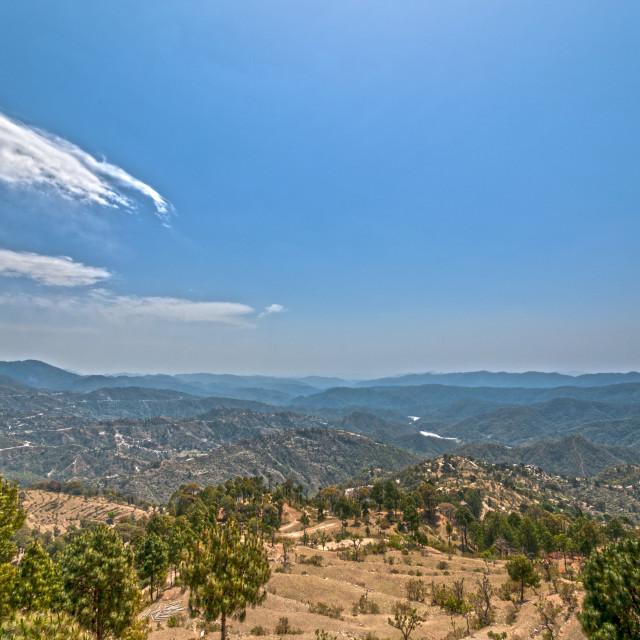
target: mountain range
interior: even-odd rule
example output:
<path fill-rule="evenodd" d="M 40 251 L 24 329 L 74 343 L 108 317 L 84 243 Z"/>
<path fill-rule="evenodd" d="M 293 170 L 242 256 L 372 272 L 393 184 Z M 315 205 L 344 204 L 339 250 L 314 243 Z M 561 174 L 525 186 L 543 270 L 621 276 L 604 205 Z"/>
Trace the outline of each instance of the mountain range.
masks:
<path fill-rule="evenodd" d="M 38 361 L 0 362 L 0 473 L 24 483 L 45 478 L 64 480 L 75 478 L 127 487 L 148 484 L 145 495 L 161 496 L 155 476 L 160 472 L 169 483 L 192 474 L 219 479 L 219 475 L 251 468 L 278 475 L 285 468 L 312 488 L 335 477 L 318 472 L 317 462 L 339 471 L 319 449 L 331 451 L 354 473 L 357 466 L 397 464 L 401 455 L 431 457 L 450 452 L 496 462 L 533 464 L 556 474 L 594 476 L 613 464 L 640 463 L 640 374 L 591 374 L 580 376 L 533 372 L 522 374 L 479 372 L 452 374 L 418 374 L 368 381 L 348 381 L 324 377 L 286 378 L 216 374 L 82 376 Z M 298 447 L 316 433 L 323 439 L 323 446 Z M 345 433 L 358 434 L 346 445 Z M 283 446 L 284 460 L 275 454 Z"/>

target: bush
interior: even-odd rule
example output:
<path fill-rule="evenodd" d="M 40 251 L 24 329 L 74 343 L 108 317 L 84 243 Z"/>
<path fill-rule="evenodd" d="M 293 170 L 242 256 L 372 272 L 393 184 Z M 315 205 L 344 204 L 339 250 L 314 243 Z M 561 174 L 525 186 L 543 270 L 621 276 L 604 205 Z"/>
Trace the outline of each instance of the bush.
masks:
<path fill-rule="evenodd" d="M 353 603 L 352 608 L 352 614 L 355 616 L 359 614 L 376 614 L 380 613 L 380 609 L 379 605 L 371 600 L 364 594 L 362 594 L 359 599 Z"/>
<path fill-rule="evenodd" d="M 315 554 L 309 557 L 305 556 L 300 556 L 299 561 L 300 564 L 312 565 L 318 567 L 322 567 L 322 555 Z"/>
<path fill-rule="evenodd" d="M 562 582 L 558 588 L 558 592 L 563 603 L 567 607 L 570 612 L 572 612 L 577 608 L 578 604 L 578 600 L 576 594 L 576 586 L 572 583 Z"/>
<path fill-rule="evenodd" d="M 323 602 L 319 602 L 315 604 L 309 602 L 309 612 L 314 613 L 336 619 L 340 619 L 344 608 L 338 605 L 330 605 Z"/>
<path fill-rule="evenodd" d="M 403 615 L 409 615 L 414 609 L 407 603 L 401 601 L 397 601 L 394 605 L 393 610 L 393 614 L 402 616 Z"/>
<path fill-rule="evenodd" d="M 167 626 L 170 628 L 181 627 L 185 625 L 186 621 L 186 617 L 182 614 L 173 615 L 167 619 Z"/>
<path fill-rule="evenodd" d="M 278 623 L 275 628 L 275 634 L 280 635 L 288 635 L 301 634 L 303 630 L 292 628 L 287 617 L 281 617 Z"/>
<path fill-rule="evenodd" d="M 386 552 L 387 548 L 386 542 L 383 540 L 379 540 L 373 543 L 369 543 L 362 548 L 367 552 L 365 553 L 376 554 L 383 554 Z"/>
<path fill-rule="evenodd" d="M 506 615 L 505 619 L 505 623 L 508 625 L 512 625 L 516 622 L 518 613 L 518 609 L 514 605 L 513 607 L 509 609 Z"/>
<path fill-rule="evenodd" d="M 405 587 L 406 592 L 406 596 L 408 600 L 413 601 L 424 602 L 426 595 L 426 588 L 423 580 L 413 579 L 406 582 Z"/>
<path fill-rule="evenodd" d="M 268 630 L 263 627 L 260 624 L 259 626 L 253 627 L 250 631 L 251 634 L 255 636 L 259 636 L 268 635 Z"/>

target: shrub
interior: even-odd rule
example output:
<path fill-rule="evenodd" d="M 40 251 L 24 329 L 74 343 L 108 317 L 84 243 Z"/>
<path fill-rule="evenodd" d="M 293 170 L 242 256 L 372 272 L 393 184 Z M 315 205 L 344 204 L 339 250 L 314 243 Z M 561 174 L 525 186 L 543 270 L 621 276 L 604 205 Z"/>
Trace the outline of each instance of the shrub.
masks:
<path fill-rule="evenodd" d="M 309 602 L 309 612 L 318 614 L 326 616 L 331 618 L 340 619 L 344 608 L 338 605 L 330 605 L 323 602 L 319 602 L 315 604 Z"/>
<path fill-rule="evenodd" d="M 259 626 L 253 627 L 250 631 L 251 634 L 255 636 L 259 636 L 268 635 L 268 630 L 263 627 L 260 624 Z"/>
<path fill-rule="evenodd" d="M 318 567 L 322 567 L 322 555 L 315 554 L 309 557 L 305 556 L 300 556 L 299 561 L 300 564 L 312 565 Z"/>
<path fill-rule="evenodd" d="M 185 625 L 186 617 L 182 614 L 173 615 L 167 619 L 167 626 L 170 628 L 180 627 Z"/>
<path fill-rule="evenodd" d="M 573 611 L 577 608 L 578 604 L 578 600 L 576 594 L 576 587 L 573 583 L 569 583 L 563 582 L 558 586 L 558 592 L 562 601 L 564 605 L 568 607 L 569 611 Z"/>
<path fill-rule="evenodd" d="M 395 615 L 409 615 L 413 609 L 409 604 L 401 601 L 397 601 L 394 605 L 392 613 Z"/>
<path fill-rule="evenodd" d="M 423 580 L 413 579 L 406 582 L 405 586 L 406 594 L 407 599 L 413 601 L 424 602 L 426 595 L 426 588 Z"/>
<path fill-rule="evenodd" d="M 278 623 L 275 628 L 275 634 L 280 635 L 286 635 L 301 634 L 303 630 L 291 628 L 289 621 L 287 617 L 280 617 Z"/>
<path fill-rule="evenodd" d="M 374 602 L 370 599 L 363 593 L 358 600 L 353 603 L 352 608 L 352 612 L 354 616 L 358 615 L 359 613 L 364 614 L 376 614 L 380 613 L 380 608 L 378 604 Z"/>
<path fill-rule="evenodd" d="M 518 610 L 515 605 L 513 607 L 508 610 L 505 619 L 505 623 L 509 625 L 513 625 L 516 621 L 517 620 Z"/>

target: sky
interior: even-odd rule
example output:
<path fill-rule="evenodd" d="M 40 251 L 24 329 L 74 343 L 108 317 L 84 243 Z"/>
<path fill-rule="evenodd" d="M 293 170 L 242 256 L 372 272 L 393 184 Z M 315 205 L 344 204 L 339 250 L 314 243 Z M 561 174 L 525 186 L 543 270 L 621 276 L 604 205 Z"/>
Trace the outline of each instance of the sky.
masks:
<path fill-rule="evenodd" d="M 495 370 L 624 371 L 640 369 L 640 72 L 639 3 L 580 0 L 376 1 L 146 0 L 93 3 L 76 0 L 4 0 L 0 16 L 0 360 L 38 359 L 83 373 L 208 371 L 244 374 L 374 376 L 419 371 Z"/>

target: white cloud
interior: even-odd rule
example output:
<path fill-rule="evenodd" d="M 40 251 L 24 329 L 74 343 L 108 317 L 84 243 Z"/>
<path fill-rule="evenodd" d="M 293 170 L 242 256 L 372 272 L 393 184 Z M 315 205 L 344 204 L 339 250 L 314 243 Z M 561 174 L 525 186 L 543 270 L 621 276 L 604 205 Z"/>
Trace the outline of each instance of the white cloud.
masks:
<path fill-rule="evenodd" d="M 269 315 L 280 313 L 287 311 L 287 309 L 283 305 L 277 304 L 272 304 L 267 306 L 264 311 L 259 314 L 259 319 Z"/>
<path fill-rule="evenodd" d="M 90 285 L 109 278 L 113 274 L 102 268 L 88 266 L 74 261 L 70 257 L 62 256 L 47 256 L 26 252 L 17 252 L 0 248 L 0 276 L 15 277 L 26 277 L 46 285 L 71 287 Z"/>
<path fill-rule="evenodd" d="M 244 304 L 228 302 L 204 302 L 168 297 L 119 296 L 102 289 L 96 289 L 83 296 L 42 296 L 26 294 L 0 296 L 1 305 L 17 307 L 23 310 L 38 309 L 54 312 L 69 313 L 76 321 L 85 318 L 100 318 L 112 322 L 132 321 L 136 319 L 151 320 L 152 319 L 186 323 L 220 323 L 234 325 L 251 326 L 245 317 L 255 312 L 253 308 Z"/>
<path fill-rule="evenodd" d="M 113 319 L 121 319 L 139 317 L 152 317 L 166 320 L 182 322 L 196 322 L 237 324 L 243 320 L 245 316 L 254 312 L 253 308 L 245 304 L 226 302 L 204 302 L 168 297 L 115 296 L 103 290 L 97 290 L 90 293 L 91 304 L 101 313 Z"/>
<path fill-rule="evenodd" d="M 51 190 L 65 198 L 104 206 L 134 208 L 134 202 L 123 193 L 122 189 L 131 190 L 150 198 L 153 202 L 158 216 L 166 225 L 173 213 L 171 205 L 153 188 L 130 175 L 120 168 L 105 161 L 100 161 L 73 144 L 49 133 L 37 130 L 15 121 L 0 113 L 0 180 L 12 186 L 27 188 Z"/>

